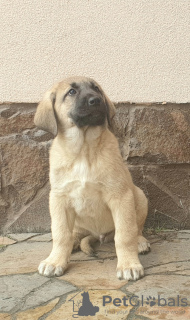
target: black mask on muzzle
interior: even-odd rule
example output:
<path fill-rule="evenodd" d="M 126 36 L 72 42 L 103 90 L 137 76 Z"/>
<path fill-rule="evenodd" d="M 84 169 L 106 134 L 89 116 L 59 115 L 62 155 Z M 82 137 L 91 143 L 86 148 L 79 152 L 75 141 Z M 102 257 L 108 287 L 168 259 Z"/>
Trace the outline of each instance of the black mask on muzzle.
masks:
<path fill-rule="evenodd" d="M 107 113 L 107 107 L 104 102 L 101 98 L 97 96 L 90 95 L 88 96 L 83 98 L 78 101 L 73 111 L 70 112 L 69 116 L 73 121 L 76 125 L 77 127 L 92 126 L 99 126 L 104 124 L 106 119 Z"/>

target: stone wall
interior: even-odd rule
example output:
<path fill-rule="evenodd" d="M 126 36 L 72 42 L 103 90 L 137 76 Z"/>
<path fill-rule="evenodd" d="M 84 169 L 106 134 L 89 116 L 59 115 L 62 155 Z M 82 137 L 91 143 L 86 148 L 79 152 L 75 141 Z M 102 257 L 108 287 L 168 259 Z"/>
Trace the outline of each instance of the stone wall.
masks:
<path fill-rule="evenodd" d="M 114 119 L 114 131 L 118 139 L 124 161 L 127 161 L 135 183 L 144 190 L 149 200 L 149 213 L 146 226 L 154 228 L 190 228 L 190 121 L 189 104 L 154 104 L 146 105 L 122 103 L 116 104 L 117 113 Z M 33 119 L 37 104 L 2 104 L 0 108 L 0 147 L 1 151 L 0 158 L 1 165 L 0 176 L 0 232 L 45 232 L 50 230 L 50 220 L 48 206 L 48 195 L 49 191 L 48 172 L 49 168 L 48 161 L 48 152 L 53 136 L 36 128 L 33 123 Z"/>

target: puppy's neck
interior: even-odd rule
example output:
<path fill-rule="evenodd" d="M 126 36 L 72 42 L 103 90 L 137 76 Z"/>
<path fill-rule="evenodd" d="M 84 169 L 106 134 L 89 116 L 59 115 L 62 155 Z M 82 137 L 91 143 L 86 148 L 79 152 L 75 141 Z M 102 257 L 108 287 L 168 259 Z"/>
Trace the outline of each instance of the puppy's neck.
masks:
<path fill-rule="evenodd" d="M 82 128 L 78 128 L 77 126 L 73 126 L 69 128 L 63 133 L 58 134 L 57 139 L 60 145 L 65 150 L 67 150 L 67 153 L 75 155 L 79 154 L 86 153 L 88 148 L 88 152 L 94 150 L 94 152 L 96 152 L 99 145 L 106 131 L 108 131 L 107 127 L 105 126 L 100 126 L 92 127 L 86 126 Z"/>

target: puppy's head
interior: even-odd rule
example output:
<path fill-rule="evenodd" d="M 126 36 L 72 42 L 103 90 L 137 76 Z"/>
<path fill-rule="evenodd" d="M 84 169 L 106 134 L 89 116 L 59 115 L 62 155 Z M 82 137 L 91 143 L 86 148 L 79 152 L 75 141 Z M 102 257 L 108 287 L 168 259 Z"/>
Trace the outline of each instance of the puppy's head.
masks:
<path fill-rule="evenodd" d="M 74 125 L 80 128 L 87 126 L 99 126 L 106 125 L 110 126 L 111 120 L 115 113 L 115 108 L 113 104 L 105 94 L 99 84 L 90 78 L 80 77 L 72 77 L 74 78 L 69 78 L 55 85 L 52 89 L 47 92 L 42 100 L 39 104 L 34 119 L 35 124 L 40 128 L 56 135 L 59 130 L 64 131 L 65 129 Z"/>

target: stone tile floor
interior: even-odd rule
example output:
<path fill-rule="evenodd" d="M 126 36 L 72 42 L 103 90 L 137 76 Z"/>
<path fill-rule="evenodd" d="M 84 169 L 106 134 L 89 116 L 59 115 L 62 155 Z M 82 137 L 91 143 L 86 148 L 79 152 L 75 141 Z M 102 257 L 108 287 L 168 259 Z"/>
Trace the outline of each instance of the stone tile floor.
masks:
<path fill-rule="evenodd" d="M 165 231 L 154 234 L 149 232 L 147 236 L 151 243 L 151 252 L 139 257 L 145 269 L 145 277 L 136 282 L 119 281 L 116 277 L 116 257 L 114 243 L 96 245 L 97 257 L 89 257 L 80 251 L 72 254 L 70 263 L 65 275 L 59 278 L 46 278 L 38 274 L 36 270 L 40 261 L 48 256 L 52 245 L 51 234 L 36 234 L 32 233 L 20 234 L 10 234 L 0 238 L 0 320 L 64 320 L 76 318 L 87 319 L 130 319 L 145 320 L 152 319 L 181 320 L 190 319 L 190 231 Z M 93 306 L 99 306 L 99 311 L 93 316 L 79 316 L 78 311 L 82 304 L 82 295 L 84 291 L 88 293 Z"/>

